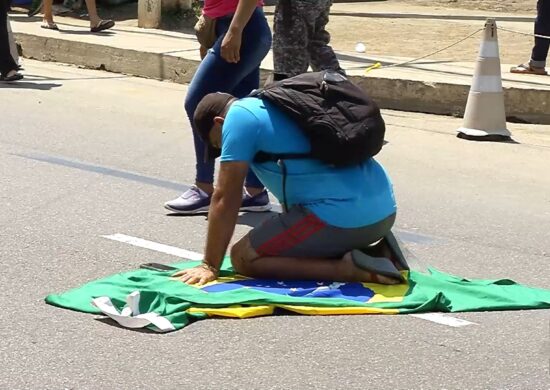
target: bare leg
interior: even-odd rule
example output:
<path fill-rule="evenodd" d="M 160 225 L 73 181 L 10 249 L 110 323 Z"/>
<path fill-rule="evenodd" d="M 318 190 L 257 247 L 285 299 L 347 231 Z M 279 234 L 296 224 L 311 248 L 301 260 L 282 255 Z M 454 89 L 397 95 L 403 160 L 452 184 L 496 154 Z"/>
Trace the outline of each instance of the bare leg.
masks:
<path fill-rule="evenodd" d="M 53 16 L 53 12 L 52 8 L 53 4 L 53 0 L 44 0 L 42 9 L 43 11 L 43 21 L 50 25 L 54 24 Z"/>
<path fill-rule="evenodd" d="M 247 234 L 237 243 L 233 247 L 231 251 L 231 261 L 236 271 L 246 276 L 267 279 L 302 280 L 316 280 L 346 282 L 374 282 L 384 284 L 394 284 L 399 283 L 391 278 L 372 274 L 355 266 L 350 253 L 345 254 L 342 259 L 306 258 L 271 257 L 260 257 L 251 245 Z"/>
<path fill-rule="evenodd" d="M 264 188 L 250 187 L 245 187 L 249 195 L 254 196 L 259 194 L 264 191 Z"/>
<path fill-rule="evenodd" d="M 101 20 L 97 13 L 96 2 L 95 0 L 85 0 L 86 5 L 88 12 L 90 23 L 90 27 L 95 27 L 99 24 Z"/>
<path fill-rule="evenodd" d="M 214 189 L 214 185 L 211 183 L 195 182 L 195 185 L 200 189 L 206 193 L 210 195 L 213 193 Z"/>

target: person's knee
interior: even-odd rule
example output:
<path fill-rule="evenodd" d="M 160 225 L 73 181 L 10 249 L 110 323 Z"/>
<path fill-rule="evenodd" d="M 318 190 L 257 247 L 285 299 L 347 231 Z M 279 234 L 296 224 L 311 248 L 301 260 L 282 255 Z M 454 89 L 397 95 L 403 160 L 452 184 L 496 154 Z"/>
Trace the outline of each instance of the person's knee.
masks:
<path fill-rule="evenodd" d="M 230 254 L 231 262 L 233 267 L 236 272 L 245 275 L 250 274 L 251 262 L 255 260 L 258 256 L 254 249 L 252 247 L 248 235 L 246 235 L 237 242 L 231 249 Z"/>

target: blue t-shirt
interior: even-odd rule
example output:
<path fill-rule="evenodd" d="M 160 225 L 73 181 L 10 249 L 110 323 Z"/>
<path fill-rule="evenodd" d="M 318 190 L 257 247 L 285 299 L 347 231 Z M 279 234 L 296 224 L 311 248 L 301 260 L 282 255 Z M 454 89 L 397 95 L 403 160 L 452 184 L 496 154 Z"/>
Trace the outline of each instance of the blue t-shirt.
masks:
<path fill-rule="evenodd" d="M 343 228 L 354 228 L 373 224 L 387 217 L 397 211 L 391 182 L 383 167 L 372 158 L 359 165 L 342 168 L 335 168 L 314 159 L 284 160 L 287 168 L 286 199 L 289 207 L 295 204 L 303 205 L 328 224 Z M 226 115 L 222 130 L 222 141 L 221 162 L 240 161 L 247 162 L 261 181 L 282 204 L 283 200 L 282 185 L 283 180 L 282 169 L 275 162 L 257 163 L 253 161 L 255 154 L 259 151 L 275 153 L 306 153 L 310 151 L 310 142 L 294 121 L 277 107 L 270 103 L 257 98 L 245 98 L 234 103 Z"/>

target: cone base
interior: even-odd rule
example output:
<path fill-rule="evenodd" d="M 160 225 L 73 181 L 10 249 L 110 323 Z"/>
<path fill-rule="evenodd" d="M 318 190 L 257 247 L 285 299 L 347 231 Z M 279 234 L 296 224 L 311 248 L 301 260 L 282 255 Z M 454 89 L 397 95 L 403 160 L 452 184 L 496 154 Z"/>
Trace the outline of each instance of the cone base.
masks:
<path fill-rule="evenodd" d="M 475 134 L 470 133 L 466 132 L 462 132 L 461 130 L 471 130 L 469 129 L 459 129 L 457 137 L 462 139 L 476 141 L 499 142 L 511 142 L 512 140 L 510 135 L 494 134 L 487 134 L 489 133 L 481 134 L 483 133 L 475 130 Z"/>

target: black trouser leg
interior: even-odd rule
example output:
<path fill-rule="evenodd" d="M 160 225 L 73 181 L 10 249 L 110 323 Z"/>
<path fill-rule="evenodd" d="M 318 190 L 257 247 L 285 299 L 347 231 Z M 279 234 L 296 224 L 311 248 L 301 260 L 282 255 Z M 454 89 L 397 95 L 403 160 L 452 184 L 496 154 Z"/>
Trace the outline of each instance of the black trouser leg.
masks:
<path fill-rule="evenodd" d="M 3 75 L 7 74 L 9 71 L 17 69 L 17 65 L 11 55 L 10 49 L 9 38 L 7 27 L 7 13 L 9 5 L 7 0 L 0 0 L 0 73 Z"/>
<path fill-rule="evenodd" d="M 550 0 L 539 0 L 537 4 L 537 17 L 535 23 L 535 34 L 547 36 L 550 36 Z M 531 59 L 531 66 L 540 67 L 545 67 L 550 45 L 550 39 L 540 38 L 535 38 L 535 44 L 533 48 Z"/>

